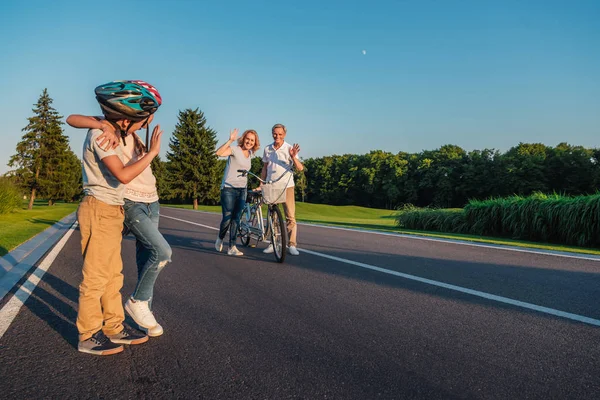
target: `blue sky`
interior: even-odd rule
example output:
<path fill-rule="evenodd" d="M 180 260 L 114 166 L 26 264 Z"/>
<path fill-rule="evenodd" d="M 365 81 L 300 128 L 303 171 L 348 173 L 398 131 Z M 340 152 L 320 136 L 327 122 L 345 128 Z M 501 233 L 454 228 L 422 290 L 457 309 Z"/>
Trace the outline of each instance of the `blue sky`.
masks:
<path fill-rule="evenodd" d="M 6 1 L 0 2 L 0 115 L 2 122 L 2 145 L 0 149 L 0 174 L 10 170 L 7 165 L 42 89 L 47 88 L 57 110 L 65 117 L 71 113 L 100 114 L 92 92 L 96 85 L 119 79 L 142 79 L 156 85 L 165 100 L 155 119 L 165 129 L 161 154 L 165 153 L 180 109 L 200 108 L 222 143 L 231 128 L 256 129 L 264 145 L 270 141 L 270 127 L 278 122 L 288 125 L 288 142 L 299 142 L 303 158 L 345 153 L 362 154 L 372 150 L 416 152 L 455 143 L 467 150 L 493 148 L 504 151 L 521 142 L 540 142 L 552 146 L 564 141 L 588 147 L 600 146 L 600 1 L 425 0 L 403 1 L 182 1 Z M 80 155 L 84 132 L 65 127 L 75 154 Z"/>

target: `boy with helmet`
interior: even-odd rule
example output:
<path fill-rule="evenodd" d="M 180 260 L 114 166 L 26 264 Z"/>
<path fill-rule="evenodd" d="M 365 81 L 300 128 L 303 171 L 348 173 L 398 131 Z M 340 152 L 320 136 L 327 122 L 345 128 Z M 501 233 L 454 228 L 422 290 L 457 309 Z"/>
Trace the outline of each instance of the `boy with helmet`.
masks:
<path fill-rule="evenodd" d="M 155 178 L 149 164 L 142 173 L 125 185 L 124 199 L 125 231 L 133 233 L 136 239 L 136 260 L 138 272 L 138 280 L 134 291 L 125 304 L 125 311 L 129 314 L 142 330 L 146 331 L 149 336 L 159 336 L 163 334 L 163 328 L 156 320 L 150 308 L 154 291 L 154 286 L 159 274 L 171 259 L 172 250 L 168 243 L 159 230 L 160 207 Z M 122 129 L 119 136 L 110 118 L 114 119 L 113 110 L 123 108 L 119 105 L 115 106 L 110 102 L 111 97 L 112 83 L 105 86 L 99 94 L 102 108 L 107 118 L 78 115 L 70 115 L 67 119 L 68 124 L 77 128 L 101 129 L 105 132 L 97 137 L 102 147 L 118 147 L 122 137 L 122 145 L 120 149 L 123 153 L 125 166 L 134 163 L 147 155 L 147 149 L 141 140 L 135 132 L 125 135 Z M 160 107 L 162 101 L 161 96 L 155 87 L 144 81 L 128 81 L 142 87 L 152 93 Z M 146 143 L 148 143 L 148 124 L 146 124 Z M 110 91 L 104 96 L 105 89 Z M 145 110 L 134 110 L 139 113 Z M 107 139 L 108 143 L 104 146 Z"/>
<path fill-rule="evenodd" d="M 79 206 L 77 214 L 80 229 L 83 260 L 83 278 L 79 288 L 79 306 L 77 320 L 79 335 L 78 351 L 99 355 L 109 355 L 123 351 L 123 344 L 140 344 L 147 341 L 149 337 L 123 325 L 124 313 L 120 291 L 123 284 L 121 250 L 121 233 L 124 219 L 123 200 L 125 185 L 144 171 L 159 152 L 162 132 L 158 126 L 152 132 L 151 146 L 146 156 L 125 166 L 121 149 L 103 149 L 97 141 L 102 132 L 98 129 L 90 129 L 84 142 L 82 163 L 84 197 Z M 99 86 L 95 89 L 96 97 L 108 122 L 122 133 L 123 138 L 149 124 L 160 104 L 160 97 L 134 81 L 118 81 Z"/>

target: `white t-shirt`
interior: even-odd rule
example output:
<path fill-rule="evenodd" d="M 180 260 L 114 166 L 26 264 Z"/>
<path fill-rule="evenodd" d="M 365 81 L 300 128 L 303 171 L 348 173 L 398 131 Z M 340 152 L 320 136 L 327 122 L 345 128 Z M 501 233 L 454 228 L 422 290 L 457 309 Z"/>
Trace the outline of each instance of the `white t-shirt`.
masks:
<path fill-rule="evenodd" d="M 83 190 L 85 195 L 90 195 L 107 204 L 114 205 L 124 205 L 123 195 L 126 187 L 112 174 L 101 160 L 109 156 L 117 155 L 122 162 L 123 156 L 120 146 L 115 149 L 110 149 L 105 151 L 97 144 L 97 139 L 104 131 L 95 129 L 90 129 L 87 134 L 83 146 L 82 168 L 83 178 Z"/>
<path fill-rule="evenodd" d="M 281 179 L 273 184 L 273 188 L 281 188 L 294 187 L 295 185 L 293 177 L 293 161 L 289 151 L 293 146 L 286 142 L 285 141 L 279 149 L 274 148 L 273 143 L 265 147 L 262 160 L 267 166 L 267 171 L 266 180 L 268 181 L 277 179 L 283 175 Z"/>
<path fill-rule="evenodd" d="M 156 187 L 156 179 L 152 172 L 151 166 L 149 164 L 142 172 L 126 185 L 124 196 L 127 199 L 135 202 L 150 203 L 158 201 L 159 199 Z M 146 152 L 140 156 L 135 150 L 135 139 L 133 135 L 137 135 L 135 132 L 125 137 L 126 146 L 123 146 L 122 141 L 119 147 L 123 150 L 124 162 L 126 166 L 134 163 L 148 154 Z"/>

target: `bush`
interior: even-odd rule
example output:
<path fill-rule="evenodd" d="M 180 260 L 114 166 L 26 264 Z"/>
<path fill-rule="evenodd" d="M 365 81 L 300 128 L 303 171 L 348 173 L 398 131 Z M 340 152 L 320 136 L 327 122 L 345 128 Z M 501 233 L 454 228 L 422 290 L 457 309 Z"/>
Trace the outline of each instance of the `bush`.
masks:
<path fill-rule="evenodd" d="M 8 178 L 4 177 L 0 177 L 0 214 L 5 214 L 12 211 L 16 208 L 21 207 L 21 195 L 19 190 Z"/>
<path fill-rule="evenodd" d="M 473 199 L 464 209 L 440 209 L 418 208 L 408 205 L 397 210 L 396 222 L 399 227 L 408 229 L 454 233 L 462 233 L 480 236 L 505 237 L 514 239 L 588 247 L 600 247 L 600 194 L 571 197 L 552 194 L 535 193 L 527 197 L 515 196 L 478 201 Z"/>
<path fill-rule="evenodd" d="M 430 208 L 421 209 L 414 207 L 407 207 L 409 208 L 400 209 L 396 218 L 396 222 L 399 227 L 408 229 L 417 230 L 446 232 L 453 233 L 468 233 L 469 229 L 465 216 L 461 209 L 428 209 Z"/>

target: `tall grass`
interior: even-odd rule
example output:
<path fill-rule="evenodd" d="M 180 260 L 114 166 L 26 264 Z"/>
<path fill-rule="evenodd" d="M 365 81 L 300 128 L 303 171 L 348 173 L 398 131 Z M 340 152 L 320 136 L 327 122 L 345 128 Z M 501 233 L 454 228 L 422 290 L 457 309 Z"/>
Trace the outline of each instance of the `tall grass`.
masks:
<path fill-rule="evenodd" d="M 469 232 L 469 228 L 463 212 L 459 209 L 414 209 L 401 211 L 397 219 L 397 223 L 399 227 L 410 229 L 428 231 L 435 231 L 451 233 L 459 233 L 463 234 Z"/>
<path fill-rule="evenodd" d="M 536 193 L 526 197 L 516 196 L 478 201 L 472 201 L 462 210 L 433 210 L 425 209 L 400 211 L 396 221 L 399 226 L 410 229 L 427 230 L 454 233 L 463 233 L 483 236 L 506 237 L 514 239 L 572 245 L 586 247 L 600 247 L 600 194 L 586 196 L 568 197 L 555 194 L 551 195 Z"/>
<path fill-rule="evenodd" d="M 21 206 L 21 194 L 19 190 L 9 179 L 4 177 L 0 177 L 0 214 L 5 214 L 10 212 L 16 209 Z"/>

